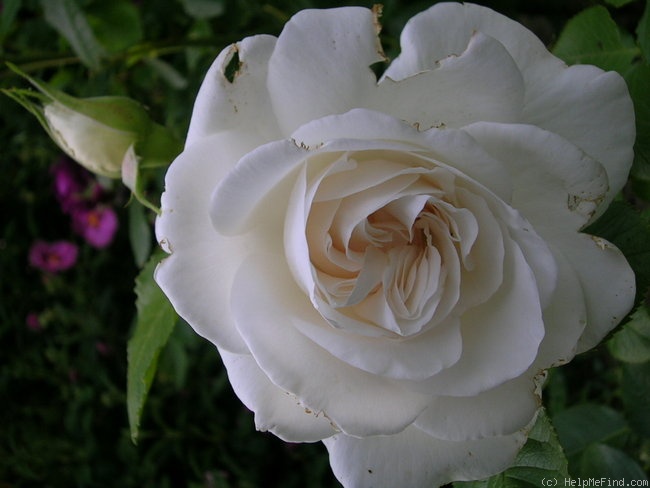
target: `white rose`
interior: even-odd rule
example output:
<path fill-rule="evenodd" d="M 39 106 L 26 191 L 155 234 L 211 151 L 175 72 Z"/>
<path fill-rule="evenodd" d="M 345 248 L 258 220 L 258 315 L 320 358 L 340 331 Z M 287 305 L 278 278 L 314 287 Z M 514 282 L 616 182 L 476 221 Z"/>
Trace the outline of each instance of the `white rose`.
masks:
<path fill-rule="evenodd" d="M 510 466 L 540 406 L 539 385 L 547 368 L 569 361 L 575 353 L 592 347 L 629 312 L 635 294 L 634 276 L 624 257 L 612 244 L 579 231 L 601 213 L 624 184 L 631 163 L 634 126 L 632 105 L 622 78 L 591 66 L 565 66 L 525 27 L 476 4 L 438 4 L 410 20 L 401 37 L 402 51 L 378 82 L 369 66 L 383 59 L 376 12 L 361 8 L 301 12 L 291 19 L 279 37 L 254 36 L 225 49 L 214 62 L 197 97 L 185 150 L 169 169 L 156 231 L 162 246 L 172 254 L 157 268 L 156 279 L 182 317 L 219 349 L 236 393 L 255 414 L 256 426 L 289 441 L 324 441 L 337 478 L 347 487 L 419 487 L 487 477 Z"/>

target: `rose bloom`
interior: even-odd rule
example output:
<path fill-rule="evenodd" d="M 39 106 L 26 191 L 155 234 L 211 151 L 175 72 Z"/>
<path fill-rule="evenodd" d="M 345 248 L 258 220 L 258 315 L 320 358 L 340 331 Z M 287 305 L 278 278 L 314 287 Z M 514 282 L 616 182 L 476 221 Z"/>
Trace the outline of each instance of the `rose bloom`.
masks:
<path fill-rule="evenodd" d="M 580 232 L 602 212 L 626 182 L 635 134 L 632 104 L 621 76 L 590 66 L 565 66 L 526 28 L 482 6 L 443 2 L 412 18 L 401 36 L 401 52 L 378 81 L 369 66 L 385 60 L 378 38 L 378 12 L 362 8 L 302 11 L 290 20 L 278 38 L 262 35 L 248 38 L 223 50 L 207 74 L 196 100 L 185 149 L 169 169 L 156 231 L 161 245 L 171 254 L 157 268 L 156 279 L 182 317 L 219 349 L 235 392 L 255 414 L 256 427 L 293 442 L 324 440 L 335 476 L 347 487 L 420 487 L 488 477 L 509 467 L 526 439 L 541 404 L 540 391 L 545 371 L 596 345 L 630 311 L 635 295 L 634 275 L 620 251 L 607 241 Z"/>

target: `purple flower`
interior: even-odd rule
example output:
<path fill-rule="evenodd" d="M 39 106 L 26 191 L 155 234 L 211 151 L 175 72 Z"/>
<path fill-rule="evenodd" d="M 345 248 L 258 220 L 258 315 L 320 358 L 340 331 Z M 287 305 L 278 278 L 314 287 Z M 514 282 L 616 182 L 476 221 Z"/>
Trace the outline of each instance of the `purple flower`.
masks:
<path fill-rule="evenodd" d="M 102 356 L 106 357 L 110 355 L 112 352 L 112 348 L 106 343 L 102 341 L 97 341 L 95 344 L 96 351 Z"/>
<path fill-rule="evenodd" d="M 104 206 L 98 206 L 90 209 L 84 208 L 78 208 L 74 210 L 72 214 L 74 230 L 80 235 L 92 246 L 99 249 L 107 247 L 112 241 L 118 226 L 118 220 L 116 214 L 112 208 Z"/>
<path fill-rule="evenodd" d="M 90 204 L 95 204 L 102 195 L 102 190 L 99 184 L 91 177 L 90 173 L 67 159 L 63 158 L 52 167 L 51 171 L 54 177 L 54 191 L 64 213 L 69 214 L 78 208 Z"/>
<path fill-rule="evenodd" d="M 66 241 L 58 241 L 50 243 L 39 240 L 34 243 L 30 249 L 29 254 L 29 262 L 31 266 L 46 272 L 55 273 L 69 269 L 76 263 L 78 252 L 78 248 L 74 243 Z"/>
<path fill-rule="evenodd" d="M 44 328 L 41 322 L 38 314 L 34 312 L 30 312 L 26 317 L 26 325 L 28 329 L 34 332 L 39 332 Z"/>

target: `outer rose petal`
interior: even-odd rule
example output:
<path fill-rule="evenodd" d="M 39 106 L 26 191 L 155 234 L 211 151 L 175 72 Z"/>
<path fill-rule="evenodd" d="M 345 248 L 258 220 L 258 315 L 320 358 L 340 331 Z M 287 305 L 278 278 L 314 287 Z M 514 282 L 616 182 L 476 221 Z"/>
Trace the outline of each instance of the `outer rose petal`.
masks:
<path fill-rule="evenodd" d="M 255 418 L 256 428 L 261 431 L 269 431 L 284 440 L 290 442 L 313 442 L 321 440 L 336 433 L 330 422 L 324 415 L 312 411 L 303 406 L 294 396 L 272 384 L 267 376 L 262 372 L 252 356 L 231 354 L 222 350 L 220 354 L 227 369 L 230 382 L 238 396 L 247 407 L 255 412 Z"/>
<path fill-rule="evenodd" d="M 471 38 L 465 51 L 441 60 L 429 71 L 420 72 L 400 81 L 395 81 L 385 76 L 379 84 L 368 106 L 400 118 L 423 129 L 434 127 L 458 127 L 480 120 L 489 120 L 497 122 L 515 122 L 520 118 L 523 105 L 525 86 L 520 72 L 508 52 L 498 41 L 477 31 Z"/>
<path fill-rule="evenodd" d="M 507 166 L 513 185 L 512 206 L 522 213 L 542 236 L 546 237 L 544 230 L 561 228 L 579 231 L 593 215 L 608 191 L 607 175 L 602 165 L 588 156 L 583 151 L 560 136 L 534 126 L 490 123 L 476 123 L 464 128 L 488 153 Z"/>
<path fill-rule="evenodd" d="M 196 332 L 222 348 L 234 352 L 244 353 L 248 351 L 233 324 L 229 303 L 233 276 L 251 243 L 256 241 L 245 236 L 225 240 L 214 231 L 209 216 L 209 202 L 213 188 L 227 173 L 241 155 L 250 150 L 248 139 L 238 139 L 237 134 L 221 133 L 210 137 L 201 139 L 184 151 L 173 163 L 166 174 L 166 189 L 161 199 L 162 214 L 156 221 L 156 235 L 163 248 L 172 254 L 156 268 L 155 279 L 161 288 L 169 298 L 177 312 L 192 325 Z"/>
<path fill-rule="evenodd" d="M 614 197 L 624 187 L 633 159 L 633 145 L 635 137 L 634 109 L 624 80 L 616 73 L 603 71 L 593 66 L 573 66 L 547 71 L 535 87 L 530 90 L 530 100 L 526 103 L 522 117 L 523 121 L 559 134 L 578 146 L 590 156 L 599 161 L 606 169 L 609 182 L 609 189 L 596 217 L 605 210 Z"/>
<path fill-rule="evenodd" d="M 556 236 L 551 242 L 564 254 L 574 270 L 581 284 L 587 309 L 587 322 L 585 330 L 579 341 L 577 351 L 579 353 L 595 347 L 622 319 L 630 310 L 634 302 L 636 289 L 634 273 L 620 250 L 604 239 L 584 234 L 571 234 L 567 233 Z"/>
<path fill-rule="evenodd" d="M 538 388 L 537 381 L 527 373 L 494 388 L 470 397 L 456 397 L 444 396 L 434 397 L 430 406 L 419 416 L 414 425 L 429 434 L 440 439 L 460 441 L 512 434 L 528 425 L 534 417 L 541 404 L 541 393 Z"/>
<path fill-rule="evenodd" d="M 450 2 L 437 4 L 411 18 L 405 26 L 400 37 L 401 53 L 390 65 L 383 76 L 398 80 L 403 79 L 423 71 L 435 69 L 437 61 L 453 56 L 459 56 L 466 48 L 470 39 L 477 31 L 494 38 L 504 45 L 521 71 L 527 85 L 534 81 L 538 70 L 543 71 L 538 66 L 548 62 L 563 65 L 561 61 L 551 55 L 543 44 L 532 32 L 516 22 L 488 8 L 468 3 L 455 3 Z"/>
<path fill-rule="evenodd" d="M 553 254 L 558 265 L 557 287 L 550 302 L 544 310 L 543 314 L 546 333 L 537 355 L 535 366 L 538 370 L 545 369 L 567 363 L 574 357 L 579 339 L 584 331 L 587 320 L 587 312 L 583 290 L 574 270 L 565 256 L 558 249 L 553 249 Z"/>
<path fill-rule="evenodd" d="M 281 137 L 266 88 L 268 60 L 275 46 L 276 39 L 271 36 L 262 35 L 247 38 L 224 49 L 216 59 L 207 73 L 197 96 L 185 145 L 190 145 L 199 139 L 219 132 L 234 131 L 244 133 L 258 145 Z M 239 66 L 235 73 L 232 82 L 226 78 L 226 69 L 236 53 L 239 59 Z"/>
<path fill-rule="evenodd" d="M 285 25 L 270 61 L 268 87 L 280 125 L 287 135 L 304 123 L 331 114 L 342 113 L 359 106 L 359 100 L 365 99 L 368 91 L 375 88 L 376 78 L 369 65 L 385 59 L 377 36 L 378 26 L 371 10 L 359 7 L 349 7 L 344 9 L 318 10 L 305 10 L 298 13 Z"/>
<path fill-rule="evenodd" d="M 474 480 L 489 477 L 509 467 L 525 441 L 526 436 L 522 431 L 508 436 L 491 437 L 479 440 L 458 442 L 441 440 L 427 434 L 412 425 L 397 435 L 368 437 L 359 439 L 341 434 L 323 440 L 330 454 L 330 462 L 335 475 L 344 486 L 359 488 L 432 487 L 441 486 L 451 481 Z"/>
<path fill-rule="evenodd" d="M 568 66 L 551 54 L 533 33 L 518 23 L 485 7 L 471 4 L 440 3 L 410 19 L 402 33 L 401 40 L 402 52 L 386 70 L 385 76 L 399 80 L 426 70 L 434 69 L 437 61 L 453 54 L 457 55 L 464 51 L 473 33 L 481 32 L 496 39 L 504 45 L 521 71 L 526 87 L 526 93 L 521 122 L 539 126 L 565 137 L 603 165 L 607 171 L 610 184 L 603 209 L 620 190 L 627 179 L 632 159 L 632 148 L 635 136 L 633 107 L 624 80 L 614 72 L 605 73 L 594 66 Z"/>

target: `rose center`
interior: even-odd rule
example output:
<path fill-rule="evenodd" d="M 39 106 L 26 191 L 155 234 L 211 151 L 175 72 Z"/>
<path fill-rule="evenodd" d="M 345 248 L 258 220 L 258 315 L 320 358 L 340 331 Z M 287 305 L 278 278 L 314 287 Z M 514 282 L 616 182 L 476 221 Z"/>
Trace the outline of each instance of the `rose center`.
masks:
<path fill-rule="evenodd" d="M 436 198 L 429 195 L 411 195 L 400 197 L 373 212 L 356 224 L 347 243 L 340 238 L 341 231 L 330 227 L 328 236 L 332 243 L 328 253 L 331 260 L 323 267 L 322 256 L 314 256 L 312 262 L 318 271 L 321 296 L 338 312 L 394 333 L 402 337 L 417 333 L 423 329 L 443 296 L 448 269 L 447 260 L 452 261 L 452 267 L 457 267 L 458 257 L 455 243 L 457 232 L 454 223 Z"/>

